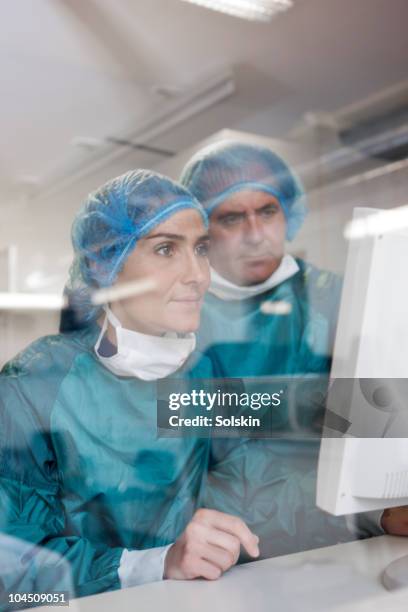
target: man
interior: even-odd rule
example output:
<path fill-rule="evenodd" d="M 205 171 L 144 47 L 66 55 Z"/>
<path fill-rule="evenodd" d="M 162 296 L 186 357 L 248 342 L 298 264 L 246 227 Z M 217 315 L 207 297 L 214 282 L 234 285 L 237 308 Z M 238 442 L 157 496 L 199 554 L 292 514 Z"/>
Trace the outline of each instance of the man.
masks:
<path fill-rule="evenodd" d="M 306 199 L 301 183 L 283 160 L 267 148 L 247 143 L 223 141 L 202 149 L 187 164 L 182 173 L 181 181 L 203 205 L 210 218 L 210 262 L 212 267 L 210 292 L 203 310 L 200 343 L 207 351 L 221 377 L 300 376 L 315 374 L 329 376 L 341 288 L 340 278 L 329 272 L 323 271 L 285 252 L 285 240 L 291 241 L 300 229 L 306 215 Z M 325 515 L 315 507 L 315 481 L 319 442 L 317 436 L 314 441 L 275 440 L 271 445 L 281 462 L 275 469 L 285 469 L 280 500 L 265 498 L 265 504 L 276 504 L 275 517 L 269 521 L 270 550 L 264 552 L 275 554 L 332 543 L 350 537 L 343 520 Z M 381 533 L 381 526 L 391 533 L 405 533 L 400 511 L 385 512 L 380 526 L 379 517 L 367 527 L 370 533 Z M 310 432 L 323 412 L 313 410 L 313 402 L 301 401 L 295 404 L 295 423 L 303 422 Z M 284 543 L 276 544 L 284 531 L 289 536 Z M 310 416 L 302 415 L 307 405 Z"/>
<path fill-rule="evenodd" d="M 340 280 L 334 275 L 320 270 L 285 253 L 285 239 L 292 240 L 300 228 L 306 215 L 305 195 L 301 184 L 283 160 L 266 148 L 240 143 L 222 142 L 210 146 L 199 152 L 187 165 L 182 174 L 182 182 L 201 202 L 210 216 L 210 226 L 212 279 L 210 293 L 204 309 L 201 336 L 202 346 L 209 346 L 222 375 L 233 376 L 291 375 L 311 372 L 326 373 L 330 370 L 330 361 L 341 286 Z M 281 309 L 288 314 L 274 314 Z"/>

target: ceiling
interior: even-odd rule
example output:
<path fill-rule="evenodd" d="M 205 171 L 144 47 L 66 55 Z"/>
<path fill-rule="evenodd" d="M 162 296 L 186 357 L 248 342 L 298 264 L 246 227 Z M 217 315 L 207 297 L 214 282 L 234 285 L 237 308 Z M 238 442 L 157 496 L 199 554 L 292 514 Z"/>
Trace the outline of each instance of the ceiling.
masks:
<path fill-rule="evenodd" d="M 60 172 L 76 161 L 86 165 L 89 152 L 72 145 L 73 140 L 79 137 L 101 138 L 123 134 L 124 130 L 135 129 L 201 82 L 221 70 L 230 69 L 234 74 L 235 92 L 223 101 L 152 140 L 150 144 L 178 152 L 215 131 L 226 127 L 257 132 L 265 136 L 280 137 L 293 128 L 305 113 L 312 111 L 333 111 L 401 81 L 407 76 L 408 54 L 408 1 L 403 0 L 295 0 L 295 7 L 266 24 L 248 22 L 176 0 L 25 0 L 0 2 L 0 59 L 2 79 L 1 111 L 1 130 L 4 144 L 0 153 L 0 205 L 7 205 L 32 183 L 43 183 L 57 167 Z M 145 166 L 160 161 L 160 155 L 139 155 Z"/>

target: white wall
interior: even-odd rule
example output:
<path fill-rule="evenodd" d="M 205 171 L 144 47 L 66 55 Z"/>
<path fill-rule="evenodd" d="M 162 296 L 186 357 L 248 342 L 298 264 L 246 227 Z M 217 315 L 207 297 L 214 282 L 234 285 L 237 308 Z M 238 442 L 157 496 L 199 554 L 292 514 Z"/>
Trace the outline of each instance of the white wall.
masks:
<path fill-rule="evenodd" d="M 305 252 L 308 260 L 317 265 L 342 274 L 344 270 L 347 252 L 347 242 L 343 235 L 343 230 L 352 217 L 353 207 L 365 207 L 383 209 L 390 209 L 408 204 L 408 165 L 400 167 L 392 165 L 382 167 L 382 174 L 379 170 L 364 178 L 343 181 L 332 185 L 316 189 L 309 193 L 310 212 L 302 230 L 294 242 L 289 248 L 296 251 Z"/>
<path fill-rule="evenodd" d="M 70 237 L 70 229 L 74 216 L 88 194 L 109 179 L 140 165 L 140 155 L 135 151 L 101 167 L 47 195 L 31 199 L 10 202 L 1 206 L 0 241 L 0 249 L 12 245 L 17 246 L 16 290 L 20 292 L 30 291 L 61 294 L 67 278 L 72 256 Z M 23 313 L 13 313 L 0 310 L 0 366 L 29 343 L 40 336 L 58 332 L 59 315 L 54 312 L 35 311 Z M 43 283 L 34 288 L 29 285 L 30 275 L 42 275 Z M 145 157 L 145 166 L 152 163 Z"/>

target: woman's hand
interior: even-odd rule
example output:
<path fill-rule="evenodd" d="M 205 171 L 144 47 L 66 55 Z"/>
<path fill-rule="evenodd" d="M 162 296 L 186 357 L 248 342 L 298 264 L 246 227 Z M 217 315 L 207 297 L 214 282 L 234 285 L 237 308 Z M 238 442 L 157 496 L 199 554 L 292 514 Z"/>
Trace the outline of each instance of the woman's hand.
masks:
<path fill-rule="evenodd" d="M 259 539 L 240 518 L 210 509 L 198 509 L 192 519 L 181 536 L 168 551 L 165 562 L 164 578 L 189 580 L 200 577 L 212 580 L 219 578 L 222 574 L 238 561 L 241 544 L 252 557 L 257 557 L 259 553 L 258 543 Z"/>

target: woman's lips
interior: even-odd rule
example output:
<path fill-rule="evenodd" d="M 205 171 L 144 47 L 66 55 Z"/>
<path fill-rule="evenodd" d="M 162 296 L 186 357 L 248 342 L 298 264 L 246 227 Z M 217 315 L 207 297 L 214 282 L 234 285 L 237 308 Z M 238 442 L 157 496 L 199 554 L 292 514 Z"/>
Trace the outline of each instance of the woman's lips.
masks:
<path fill-rule="evenodd" d="M 193 304 L 197 303 L 201 303 L 202 299 L 202 296 L 195 296 L 193 297 L 186 297 L 174 299 L 172 300 L 173 302 L 182 303 Z"/>

